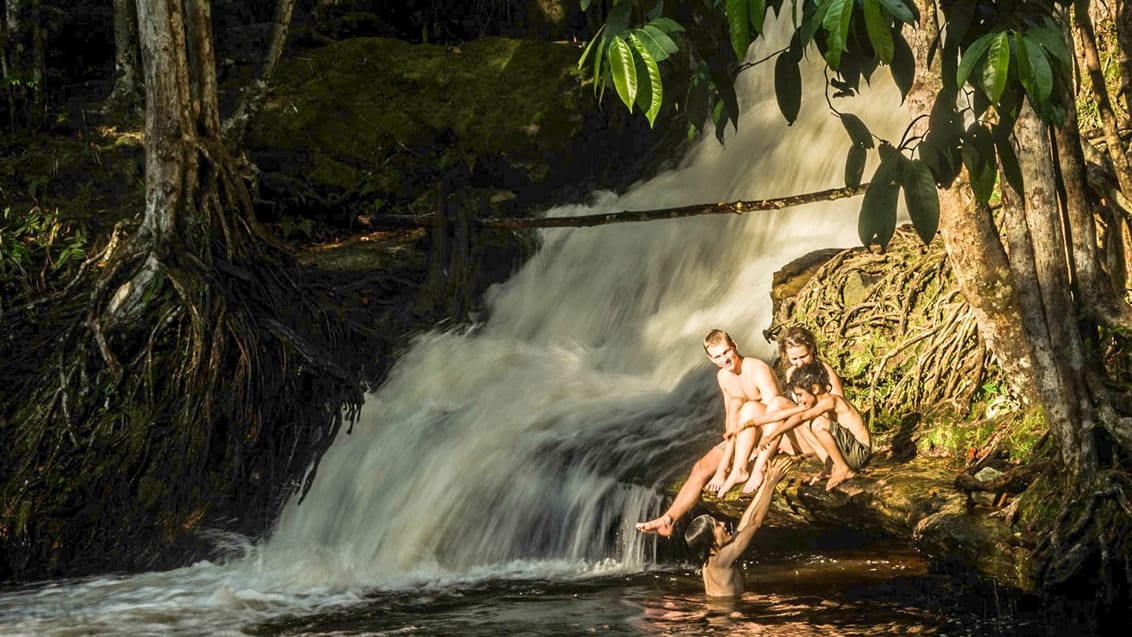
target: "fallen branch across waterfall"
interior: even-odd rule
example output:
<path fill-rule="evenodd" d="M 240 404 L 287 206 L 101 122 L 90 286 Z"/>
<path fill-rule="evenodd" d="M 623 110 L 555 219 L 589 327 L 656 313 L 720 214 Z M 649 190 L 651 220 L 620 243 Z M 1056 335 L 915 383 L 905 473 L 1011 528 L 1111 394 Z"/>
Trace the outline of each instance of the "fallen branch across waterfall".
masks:
<path fill-rule="evenodd" d="M 844 187 L 771 199 L 700 204 L 655 210 L 627 211 L 591 215 L 527 218 L 475 218 L 474 223 L 480 227 L 487 228 L 515 230 L 562 227 L 590 227 L 619 223 L 640 222 L 714 214 L 743 214 L 748 212 L 778 210 L 800 205 L 848 198 L 863 194 L 869 185 L 863 184 L 855 188 Z M 434 223 L 435 214 L 417 215 L 383 215 L 371 217 L 368 224 L 375 228 L 400 228 L 427 227 Z"/>

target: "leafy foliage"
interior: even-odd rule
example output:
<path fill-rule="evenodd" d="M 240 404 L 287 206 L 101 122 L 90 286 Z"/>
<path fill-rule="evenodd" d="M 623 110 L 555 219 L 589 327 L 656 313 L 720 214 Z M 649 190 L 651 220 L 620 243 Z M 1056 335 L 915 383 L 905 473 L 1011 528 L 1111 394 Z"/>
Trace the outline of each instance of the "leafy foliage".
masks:
<path fill-rule="evenodd" d="M 944 28 L 935 35 L 931 53 L 943 69 L 943 84 L 923 135 L 874 145 L 866 124 L 854 116 L 829 108 L 842 119 L 850 138 L 845 171 L 846 186 L 861 184 L 869 151 L 881 155 L 860 212 L 859 231 L 864 244 L 884 247 L 892 236 L 900 192 L 921 240 L 931 242 L 939 225 L 938 187 L 947 187 L 966 166 L 976 198 L 986 205 L 996 189 L 999 168 L 1010 186 L 1021 192 L 1025 184 L 1008 137 L 1026 101 L 1042 119 L 1055 124 L 1064 120 L 1072 85 L 1070 56 L 1058 18 L 1058 0 L 953 0 L 932 4 Z M 652 124 L 664 98 L 662 60 L 681 50 L 700 74 L 689 90 L 707 92 L 704 98 L 687 97 L 686 103 L 707 103 L 717 138 L 722 142 L 727 122 L 738 127 L 738 101 L 733 90 L 736 75 L 753 64 L 743 61 L 751 43 L 762 36 L 769 10 L 790 23 L 794 31 L 789 45 L 773 54 L 775 91 L 779 108 L 788 125 L 796 120 L 802 100 L 801 63 L 811 49 L 818 51 L 830 71 L 827 80 L 831 98 L 852 96 L 881 66 L 887 69 L 904 97 L 911 90 L 917 69 L 904 29 L 918 26 L 920 15 L 915 0 L 615 0 L 603 27 L 583 54 L 580 65 L 593 53 L 595 87 L 599 94 L 611 83 L 628 109 L 639 107 Z M 667 36 L 672 46 L 644 46 L 643 33 Z M 697 129 L 708 121 L 699 109 L 685 109 Z"/>

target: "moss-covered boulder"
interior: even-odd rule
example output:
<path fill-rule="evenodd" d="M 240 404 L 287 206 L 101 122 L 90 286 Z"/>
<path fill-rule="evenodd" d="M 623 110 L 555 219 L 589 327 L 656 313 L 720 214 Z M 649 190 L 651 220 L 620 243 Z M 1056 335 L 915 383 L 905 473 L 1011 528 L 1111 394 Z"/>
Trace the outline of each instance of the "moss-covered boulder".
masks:
<path fill-rule="evenodd" d="M 262 198 L 275 202 L 278 217 L 321 212 L 328 222 L 351 222 L 359 215 L 431 211 L 437 189 L 490 193 L 481 199 L 499 204 L 484 214 L 511 214 L 579 197 L 596 187 L 620 187 L 638 178 L 648 156 L 646 146 L 657 141 L 641 117 L 628 114 L 620 105 L 605 112 L 576 68 L 581 49 L 577 44 L 486 38 L 455 46 L 428 45 L 381 38 L 355 38 L 315 49 L 286 61 L 278 70 L 266 108 L 254 125 L 249 142 L 254 161 L 262 173 Z"/>

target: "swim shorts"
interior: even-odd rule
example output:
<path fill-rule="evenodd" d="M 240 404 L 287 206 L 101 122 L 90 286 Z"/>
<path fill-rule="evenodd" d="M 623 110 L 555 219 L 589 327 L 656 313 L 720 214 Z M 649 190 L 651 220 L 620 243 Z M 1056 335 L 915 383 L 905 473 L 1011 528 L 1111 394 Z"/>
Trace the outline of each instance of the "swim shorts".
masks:
<path fill-rule="evenodd" d="M 842 454 L 848 466 L 854 471 L 858 470 L 867 463 L 871 455 L 871 448 L 863 444 L 845 427 L 832 420 L 829 425 L 829 431 Z"/>

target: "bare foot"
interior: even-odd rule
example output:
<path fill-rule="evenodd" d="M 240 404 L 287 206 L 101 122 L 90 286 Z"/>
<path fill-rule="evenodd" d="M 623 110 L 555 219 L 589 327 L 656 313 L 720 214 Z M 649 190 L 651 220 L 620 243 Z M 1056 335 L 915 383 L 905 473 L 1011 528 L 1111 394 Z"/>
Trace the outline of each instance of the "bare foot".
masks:
<path fill-rule="evenodd" d="M 665 514 L 655 519 L 647 522 L 636 523 L 635 527 L 637 531 L 648 534 L 654 534 L 666 537 L 672 536 L 674 521 L 670 515 Z"/>
<path fill-rule="evenodd" d="M 809 477 L 805 482 L 806 485 L 811 486 L 816 485 L 825 480 L 829 480 L 830 474 L 824 471 L 823 471 Z"/>
<path fill-rule="evenodd" d="M 727 478 L 716 493 L 717 497 L 724 498 L 734 485 L 742 481 L 746 481 L 750 477 L 746 474 L 741 474 L 733 472 Z"/>
<path fill-rule="evenodd" d="M 856 476 L 856 474 L 851 470 L 847 468 L 839 471 L 836 467 L 831 474 L 825 488 L 828 491 L 832 489 L 843 482 Z"/>
<path fill-rule="evenodd" d="M 755 492 L 763 482 L 764 476 L 764 471 L 760 469 L 756 469 L 752 473 L 750 477 L 746 482 L 742 490 L 743 494 L 750 494 Z"/>
<path fill-rule="evenodd" d="M 725 480 L 725 475 L 721 473 L 716 473 L 706 485 L 705 489 L 714 493 L 719 491 Z"/>

